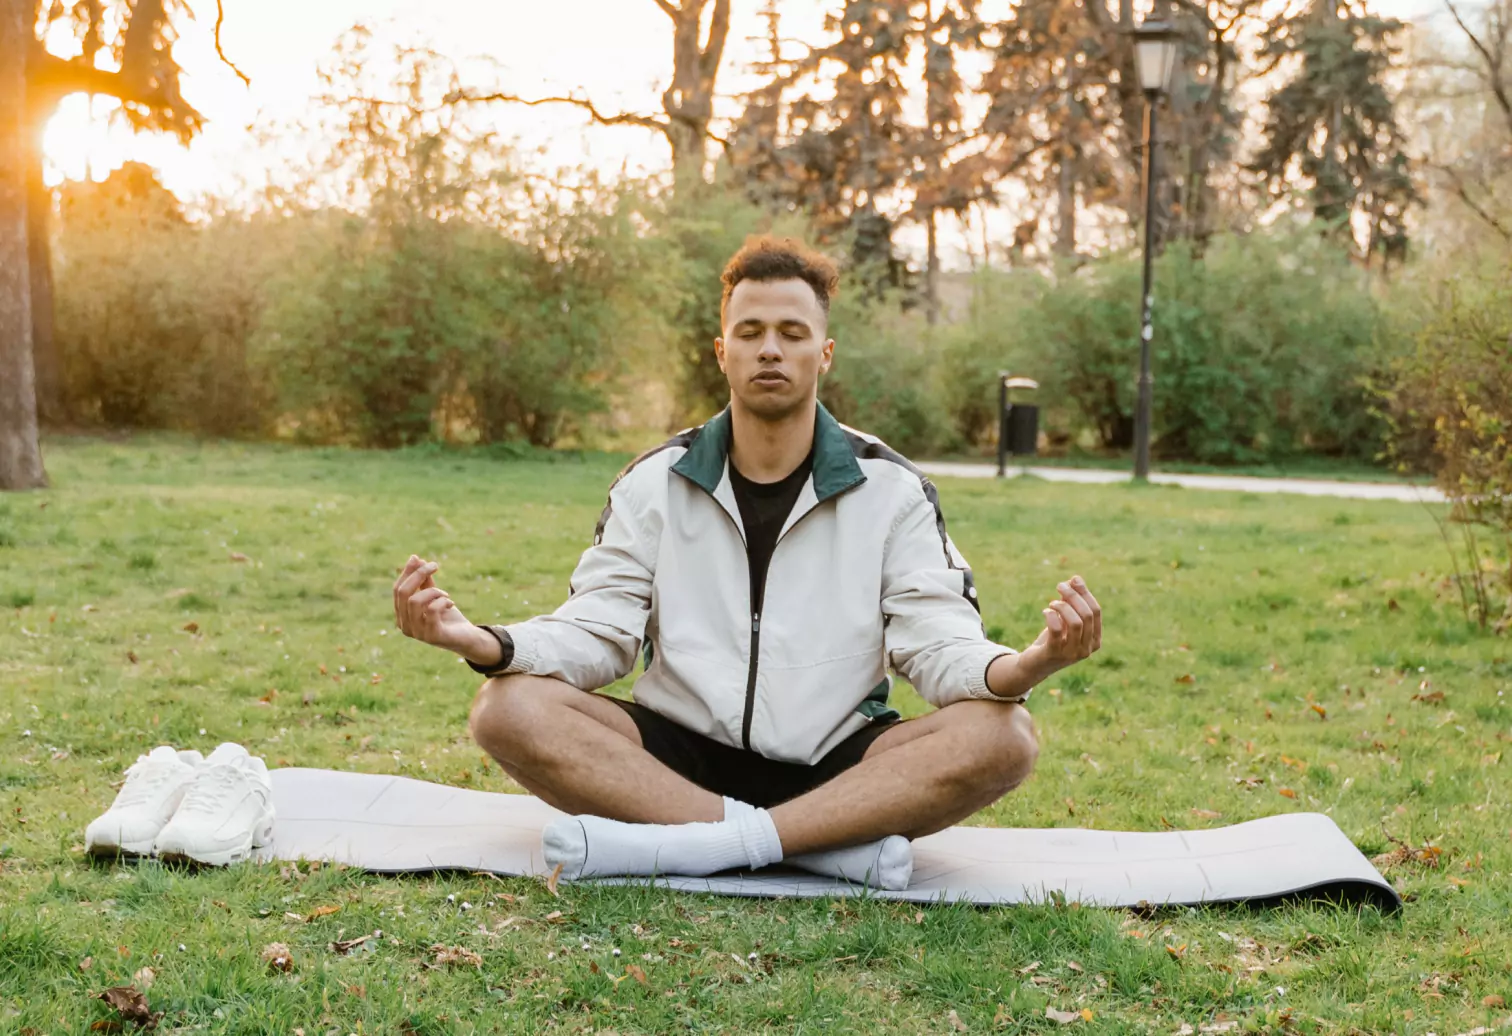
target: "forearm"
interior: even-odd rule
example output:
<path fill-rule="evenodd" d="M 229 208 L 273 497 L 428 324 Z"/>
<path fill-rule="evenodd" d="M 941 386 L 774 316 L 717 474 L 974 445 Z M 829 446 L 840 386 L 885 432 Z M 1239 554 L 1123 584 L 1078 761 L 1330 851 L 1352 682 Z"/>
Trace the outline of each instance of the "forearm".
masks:
<path fill-rule="evenodd" d="M 995 696 L 1007 699 L 1021 698 L 1032 688 L 1049 674 L 1038 673 L 1024 653 L 1002 654 L 991 662 L 986 673 L 987 689 Z"/>

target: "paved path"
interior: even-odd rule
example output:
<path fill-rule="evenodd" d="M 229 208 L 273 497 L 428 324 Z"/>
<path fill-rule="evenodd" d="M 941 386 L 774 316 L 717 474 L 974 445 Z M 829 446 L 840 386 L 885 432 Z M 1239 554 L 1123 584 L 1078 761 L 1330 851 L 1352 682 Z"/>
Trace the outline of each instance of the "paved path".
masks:
<path fill-rule="evenodd" d="M 1151 482 L 1180 485 L 1186 488 L 1261 493 L 1282 493 L 1315 496 L 1412 502 L 1428 501 L 1439 502 L 1445 499 L 1436 487 L 1386 483 L 1354 482 L 1284 478 L 1168 473 L 1157 472 L 1150 475 Z M 1050 481 L 1088 483 L 1110 483 L 1127 481 L 1132 477 L 1127 471 L 1010 465 L 1007 470 L 1010 477 L 1027 474 Z M 926 462 L 918 466 L 928 474 L 942 477 L 991 478 L 996 476 L 996 465 L 940 462 Z"/>

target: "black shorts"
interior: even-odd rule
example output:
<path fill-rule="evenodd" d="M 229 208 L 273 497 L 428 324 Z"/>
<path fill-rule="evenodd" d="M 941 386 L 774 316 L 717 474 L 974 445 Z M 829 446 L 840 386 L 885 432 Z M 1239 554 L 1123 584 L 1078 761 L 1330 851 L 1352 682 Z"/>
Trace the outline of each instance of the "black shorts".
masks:
<path fill-rule="evenodd" d="M 692 731 L 637 703 L 610 698 L 630 715 L 636 725 L 644 748 L 664 765 L 702 788 L 764 809 L 806 793 L 859 763 L 873 741 L 898 720 L 874 720 L 866 727 L 847 738 L 812 766 L 769 759 L 756 753 L 726 745 Z"/>

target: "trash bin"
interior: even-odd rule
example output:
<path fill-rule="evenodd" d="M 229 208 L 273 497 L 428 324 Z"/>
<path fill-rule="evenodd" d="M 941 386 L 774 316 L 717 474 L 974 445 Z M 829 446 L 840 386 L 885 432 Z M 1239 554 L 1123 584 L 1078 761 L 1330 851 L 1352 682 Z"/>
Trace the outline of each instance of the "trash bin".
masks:
<path fill-rule="evenodd" d="M 1026 400 L 1025 394 L 1039 388 L 1038 382 L 1031 378 L 1000 372 L 999 377 L 999 406 L 998 473 L 1000 477 L 1006 474 L 1007 456 L 1032 457 L 1036 455 L 1038 430 L 1038 406 Z"/>

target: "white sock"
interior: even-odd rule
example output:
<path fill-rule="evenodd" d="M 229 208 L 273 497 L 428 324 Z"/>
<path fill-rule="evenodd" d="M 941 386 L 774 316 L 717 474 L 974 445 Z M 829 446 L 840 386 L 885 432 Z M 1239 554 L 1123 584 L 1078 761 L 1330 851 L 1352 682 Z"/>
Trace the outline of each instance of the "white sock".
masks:
<path fill-rule="evenodd" d="M 823 876 L 837 878 L 886 890 L 899 891 L 907 888 L 912 875 L 913 860 L 910 841 L 898 834 L 855 846 L 788 857 L 780 861 L 798 869 Z M 755 807 L 729 797 L 724 798 L 726 820 L 759 811 Z"/>
<path fill-rule="evenodd" d="M 774 824 L 765 810 L 754 810 L 718 822 L 663 825 L 625 823 L 587 815 L 566 818 L 548 825 L 543 832 L 543 855 L 548 866 L 562 865 L 562 876 L 569 879 L 598 876 L 672 874 L 702 876 L 734 868 L 757 869 L 782 860 L 781 845 Z"/>

